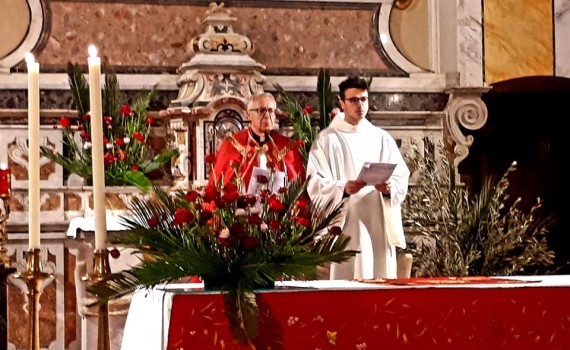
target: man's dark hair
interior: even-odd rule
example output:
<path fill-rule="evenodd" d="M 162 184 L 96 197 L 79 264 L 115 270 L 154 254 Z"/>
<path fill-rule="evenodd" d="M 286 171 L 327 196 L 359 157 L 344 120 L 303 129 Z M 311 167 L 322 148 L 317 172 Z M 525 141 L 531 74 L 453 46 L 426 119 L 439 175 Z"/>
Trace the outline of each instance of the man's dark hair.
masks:
<path fill-rule="evenodd" d="M 369 90 L 368 83 L 365 79 L 355 76 L 351 76 L 346 79 L 339 84 L 339 89 L 340 97 L 343 101 L 345 97 L 345 91 L 350 88 L 354 88 L 362 90 Z"/>

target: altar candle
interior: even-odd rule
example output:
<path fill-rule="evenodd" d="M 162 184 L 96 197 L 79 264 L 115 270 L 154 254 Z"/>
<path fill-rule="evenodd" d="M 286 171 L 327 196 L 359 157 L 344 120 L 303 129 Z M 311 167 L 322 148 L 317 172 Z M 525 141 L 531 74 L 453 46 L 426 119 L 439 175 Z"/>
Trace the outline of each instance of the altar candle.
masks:
<path fill-rule="evenodd" d="M 0 166 L 0 198 L 6 198 L 10 197 L 11 193 L 11 175 L 10 170 L 7 164 L 5 163 L 1 163 Z"/>
<path fill-rule="evenodd" d="M 97 49 L 91 44 L 88 49 L 89 55 L 88 59 L 89 77 L 90 109 L 92 156 L 94 212 L 95 218 L 95 250 L 106 250 L 106 241 L 107 237 L 106 224 L 105 191 L 104 162 L 103 153 L 104 149 L 103 140 L 102 110 L 101 93 L 101 59 L 97 55 Z"/>
<path fill-rule="evenodd" d="M 39 107 L 40 103 L 39 92 L 39 63 L 35 61 L 34 56 L 30 52 L 24 56 L 27 64 L 28 78 L 28 200 L 29 206 L 28 210 L 29 218 L 29 249 L 40 249 L 40 165 L 39 161 L 40 157 L 40 149 L 39 145 L 40 137 L 40 120 Z"/>

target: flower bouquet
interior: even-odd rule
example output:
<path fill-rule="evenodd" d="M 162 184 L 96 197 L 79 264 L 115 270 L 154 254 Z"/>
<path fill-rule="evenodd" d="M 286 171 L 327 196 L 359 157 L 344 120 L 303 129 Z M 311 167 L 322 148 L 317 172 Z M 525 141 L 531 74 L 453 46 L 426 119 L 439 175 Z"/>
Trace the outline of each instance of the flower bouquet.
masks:
<path fill-rule="evenodd" d="M 178 154 L 178 149 L 166 149 L 155 155 L 148 141 L 156 121 L 147 115 L 147 109 L 156 92 L 154 89 L 147 94 L 139 97 L 130 105 L 122 103 L 123 97 L 120 91 L 116 75 L 112 73 L 105 75 L 105 84 L 103 92 L 103 108 L 105 185 L 123 186 L 128 185 L 135 186 L 146 192 L 152 188 L 152 182 L 147 176 L 150 172 L 158 170 Z M 63 137 L 63 153 L 54 152 L 53 148 L 41 146 L 41 155 L 60 165 L 70 173 L 79 175 L 90 185 L 92 178 L 91 137 L 91 117 L 89 113 L 89 89 L 85 78 L 78 65 L 68 63 L 68 76 L 75 106 L 78 113 L 78 125 L 72 125 L 72 121 L 66 117 L 61 117 L 57 127 L 62 129 Z"/>
<path fill-rule="evenodd" d="M 350 238 L 341 233 L 340 227 L 332 225 L 340 213 L 342 204 L 325 206 L 306 201 L 305 182 L 295 181 L 273 193 L 271 179 L 261 175 L 257 180 L 259 184 L 257 194 L 241 194 L 236 183 L 210 185 L 196 190 L 168 193 L 159 187 L 154 187 L 154 198 L 136 199 L 131 203 L 131 217 L 122 217 L 130 231 L 125 235 L 114 239 L 113 243 L 133 247 L 145 257 L 141 265 L 113 274 L 88 288 L 101 302 L 128 294 L 141 287 L 146 288 L 190 276 L 199 276 L 204 282 L 206 288 L 218 289 L 224 293 L 225 312 L 233 335 L 237 340 L 246 343 L 254 339 L 258 331 L 259 313 L 254 290 L 261 288 L 273 288 L 275 280 L 294 279 L 311 279 L 316 277 L 317 266 L 330 262 L 342 262 L 354 256 L 357 251 L 345 250 Z"/>

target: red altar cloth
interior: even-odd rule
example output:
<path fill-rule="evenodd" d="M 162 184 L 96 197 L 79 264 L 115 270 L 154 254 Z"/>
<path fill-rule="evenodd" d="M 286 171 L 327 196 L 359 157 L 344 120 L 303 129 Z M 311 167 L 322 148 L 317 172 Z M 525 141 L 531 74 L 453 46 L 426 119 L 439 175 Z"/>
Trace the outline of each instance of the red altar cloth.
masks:
<path fill-rule="evenodd" d="M 207 349 L 306 350 L 346 349 L 367 350 L 390 349 L 452 349 L 456 350 L 481 349 L 570 349 L 570 286 L 547 286 L 527 283 L 506 287 L 497 285 L 449 287 L 398 288 L 394 286 L 378 289 L 334 290 L 286 290 L 264 291 L 256 294 L 261 316 L 260 333 L 254 344 L 240 345 L 231 337 L 224 313 L 222 296 L 218 293 L 178 293 L 173 296 L 166 349 Z"/>

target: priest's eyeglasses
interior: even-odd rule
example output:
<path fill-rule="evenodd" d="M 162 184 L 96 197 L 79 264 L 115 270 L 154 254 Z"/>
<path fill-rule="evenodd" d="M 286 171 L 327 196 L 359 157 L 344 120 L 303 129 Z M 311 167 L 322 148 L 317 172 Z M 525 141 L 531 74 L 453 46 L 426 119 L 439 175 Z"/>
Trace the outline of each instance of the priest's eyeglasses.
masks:
<path fill-rule="evenodd" d="M 368 101 L 368 97 L 364 96 L 360 97 L 354 97 L 346 99 L 344 100 L 347 101 L 348 101 L 354 104 L 361 103 L 366 103 Z"/>
<path fill-rule="evenodd" d="M 272 108 L 266 108 L 265 107 L 261 108 L 249 109 L 249 111 L 254 111 L 260 115 L 267 115 L 265 114 L 275 115 L 276 111 L 276 109 Z"/>

